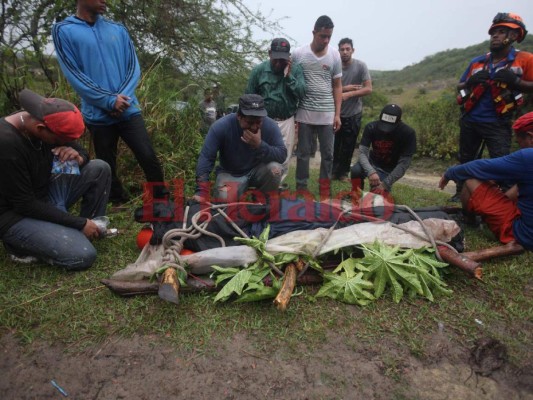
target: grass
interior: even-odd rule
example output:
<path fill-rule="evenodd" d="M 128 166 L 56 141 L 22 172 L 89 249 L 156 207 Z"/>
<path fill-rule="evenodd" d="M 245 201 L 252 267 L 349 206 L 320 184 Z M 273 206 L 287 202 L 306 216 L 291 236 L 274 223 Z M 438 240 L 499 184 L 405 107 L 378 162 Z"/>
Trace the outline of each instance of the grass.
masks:
<path fill-rule="evenodd" d="M 164 302 L 156 296 L 119 297 L 100 284 L 100 280 L 137 259 L 139 252 L 135 245 L 135 236 L 141 226 L 132 222 L 131 211 L 111 215 L 111 225 L 123 231 L 120 236 L 95 242 L 99 255 L 96 264 L 86 272 L 70 273 L 45 265 L 23 265 L 14 263 L 0 250 L 0 333 L 12 333 L 24 344 L 38 340 L 63 343 L 68 350 L 78 351 L 116 336 L 127 337 L 138 334 L 163 338 L 192 351 L 212 350 L 214 340 L 242 332 L 251 336 L 258 347 L 271 348 L 282 343 L 296 350 L 303 341 L 311 352 L 334 332 L 350 343 L 366 343 L 370 345 L 383 340 L 389 341 L 409 354 L 423 358 L 430 338 L 441 327 L 450 340 L 469 347 L 477 337 L 488 335 L 501 340 L 508 346 L 511 359 L 520 366 L 532 362 L 533 280 L 532 258 L 530 253 L 506 259 L 498 259 L 484 263 L 485 280 L 481 282 L 470 279 L 458 270 L 450 269 L 446 281 L 454 292 L 451 296 L 437 298 L 434 304 L 422 299 L 405 299 L 395 305 L 388 295 L 365 307 L 352 306 L 325 299 L 314 299 L 317 287 L 304 287 L 302 295 L 293 298 L 287 312 L 281 314 L 268 302 L 249 304 L 214 304 L 211 296 L 204 294 L 183 295 L 179 306 Z M 396 202 L 414 207 L 445 204 L 447 194 L 397 184 L 392 192 Z M 466 229 L 468 250 L 498 245 L 486 230 Z M 391 354 L 386 372 L 394 378 L 398 373 L 398 360 Z M 348 190 L 349 184 L 334 182 L 333 192 Z M 310 190 L 317 192 L 315 173 L 310 180 Z M 294 188 L 293 170 L 288 183 Z"/>

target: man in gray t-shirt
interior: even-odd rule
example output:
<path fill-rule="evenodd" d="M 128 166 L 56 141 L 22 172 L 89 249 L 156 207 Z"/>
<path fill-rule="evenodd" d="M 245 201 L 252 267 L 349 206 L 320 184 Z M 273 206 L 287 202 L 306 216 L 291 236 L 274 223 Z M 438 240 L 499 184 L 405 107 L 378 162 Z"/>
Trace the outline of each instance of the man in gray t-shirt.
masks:
<path fill-rule="evenodd" d="M 361 126 L 361 121 L 363 105 L 362 97 L 371 94 L 372 90 L 371 78 L 367 67 L 365 63 L 359 60 L 352 58 L 354 51 L 352 39 L 344 38 L 339 43 L 339 48 L 342 64 L 342 92 L 341 117 L 341 129 L 336 133 L 334 141 L 333 167 L 332 174 L 334 179 L 345 181 L 349 181 L 348 174 L 350 167 L 351 161 Z"/>

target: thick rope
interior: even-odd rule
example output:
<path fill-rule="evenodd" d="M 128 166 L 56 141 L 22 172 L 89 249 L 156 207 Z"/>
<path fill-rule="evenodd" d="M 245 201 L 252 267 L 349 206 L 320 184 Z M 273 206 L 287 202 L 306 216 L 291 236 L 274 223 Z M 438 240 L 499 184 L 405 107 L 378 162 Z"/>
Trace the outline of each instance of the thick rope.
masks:
<path fill-rule="evenodd" d="M 203 235 L 209 236 L 217 239 L 222 247 L 226 246 L 223 238 L 216 234 L 207 230 L 207 227 L 212 218 L 221 215 L 242 237 L 249 238 L 249 236 L 237 226 L 225 212 L 224 209 L 230 206 L 245 205 L 251 205 L 256 203 L 242 202 L 237 203 L 217 204 L 206 203 L 207 207 L 194 214 L 191 219 L 191 226 L 186 227 L 189 209 L 188 205 L 184 214 L 183 229 L 172 229 L 165 233 L 162 240 L 165 250 L 160 267 L 166 266 L 171 267 L 185 271 L 183 260 L 179 253 L 183 250 L 183 243 L 188 239 L 197 239 Z M 458 251 L 447 243 L 435 240 L 433 235 L 424 224 L 418 215 L 406 205 L 397 205 L 395 206 L 406 211 L 421 225 L 424 235 L 394 223 L 391 223 L 383 219 L 363 214 L 358 216 L 369 222 L 389 223 L 394 227 L 412 235 L 420 239 L 428 241 L 434 249 L 436 256 L 439 261 L 443 261 L 437 246 L 444 246 L 456 252 Z M 340 213 L 336 221 L 328 230 L 320 242 L 315 248 L 311 254 L 311 258 L 316 258 L 331 236 L 342 216 L 350 212 L 349 210 L 343 210 L 339 208 Z M 283 272 L 270 261 L 269 265 L 275 272 L 282 276 Z M 309 267 L 309 261 L 307 261 L 299 275 L 303 275 Z M 212 215 L 210 210 L 217 210 L 217 214 Z"/>

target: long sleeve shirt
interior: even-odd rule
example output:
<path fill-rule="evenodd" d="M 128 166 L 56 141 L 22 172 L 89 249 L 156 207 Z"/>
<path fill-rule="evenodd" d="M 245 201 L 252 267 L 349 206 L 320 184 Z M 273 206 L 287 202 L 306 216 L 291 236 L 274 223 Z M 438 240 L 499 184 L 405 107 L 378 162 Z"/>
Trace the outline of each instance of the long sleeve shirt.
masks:
<path fill-rule="evenodd" d="M 473 161 L 452 167 L 447 170 L 444 175 L 447 179 L 457 181 L 463 181 L 469 179 L 477 179 L 483 181 L 493 180 L 498 181 L 504 180 L 517 183 L 519 193 L 518 196 L 517 206 L 521 213 L 520 217 L 514 220 L 513 225 L 513 233 L 517 241 L 523 246 L 529 250 L 533 250 L 533 148 L 525 148 L 506 156 L 492 159 L 482 159 Z"/>
<path fill-rule="evenodd" d="M 416 151 L 416 133 L 411 127 L 402 122 L 392 132 L 388 133 L 381 132 L 378 128 L 378 122 L 374 121 L 366 125 L 363 134 L 359 147 L 360 153 L 358 160 L 368 176 L 376 172 L 375 168 L 379 168 L 387 172 L 388 176 L 382 183 L 388 191 L 395 182 L 403 176 L 410 165 L 412 158 Z"/>
<path fill-rule="evenodd" d="M 301 66 L 297 64 L 292 64 L 290 74 L 285 77 L 284 74 L 278 74 L 273 71 L 271 67 L 270 61 L 265 61 L 254 68 L 251 73 L 248 82 L 246 93 L 259 94 L 264 98 L 265 103 L 265 107 L 270 118 L 279 119 L 285 119 L 289 118 L 295 114 L 300 100 L 305 95 L 305 80 Z"/>
<path fill-rule="evenodd" d="M 4 235 L 9 228 L 23 218 L 32 218 L 51 222 L 81 230 L 86 223 L 87 219 L 69 214 L 59 209 L 48 201 L 48 186 L 52 169 L 53 155 L 51 151 L 54 146 L 44 143 L 36 150 L 27 139 L 12 125 L 4 119 L 0 119 L 0 168 L 1 172 L 0 177 L 0 238 Z M 84 158 L 84 165 L 89 158 L 88 153 L 76 143 L 70 143 L 66 145 L 75 149 Z"/>
<path fill-rule="evenodd" d="M 65 76 L 82 100 L 81 111 L 87 123 L 99 125 L 110 125 L 129 118 L 133 115 L 140 113 L 139 103 L 135 95 L 135 89 L 140 78 L 140 68 L 133 44 L 125 27 L 119 24 L 99 16 L 94 24 L 90 24 L 74 16 L 71 16 L 53 26 L 52 36 L 60 66 Z M 113 117 L 109 114 L 113 109 L 118 93 L 129 97 L 130 107 L 123 112 L 119 119 Z"/>
<path fill-rule="evenodd" d="M 205 140 L 198 159 L 196 171 L 196 177 L 198 186 L 196 193 L 199 194 L 199 184 L 209 181 L 209 176 L 213 169 L 218 155 L 219 163 L 216 172 L 225 172 L 235 176 L 242 176 L 248 173 L 255 167 L 261 163 L 277 162 L 281 164 L 285 161 L 287 152 L 278 125 L 271 119 L 265 116 L 261 128 L 261 144 L 256 150 L 241 140 L 243 132 L 235 112 L 216 121 L 210 128 Z"/>

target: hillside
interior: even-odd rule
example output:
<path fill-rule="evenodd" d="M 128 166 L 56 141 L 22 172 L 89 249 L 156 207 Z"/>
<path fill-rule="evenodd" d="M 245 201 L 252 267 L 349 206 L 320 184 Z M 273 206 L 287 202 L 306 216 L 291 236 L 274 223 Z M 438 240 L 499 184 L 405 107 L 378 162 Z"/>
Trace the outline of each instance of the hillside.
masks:
<path fill-rule="evenodd" d="M 488 52 L 489 44 L 488 40 L 479 44 L 460 49 L 452 49 L 444 51 L 428 56 L 418 63 L 406 67 L 398 71 L 371 71 L 373 84 L 379 88 L 393 86 L 400 87 L 416 83 L 424 82 L 441 81 L 446 82 L 450 80 L 456 82 L 467 66 L 470 60 L 477 56 Z M 527 35 L 522 43 L 515 45 L 517 49 L 533 52 L 533 35 Z"/>

